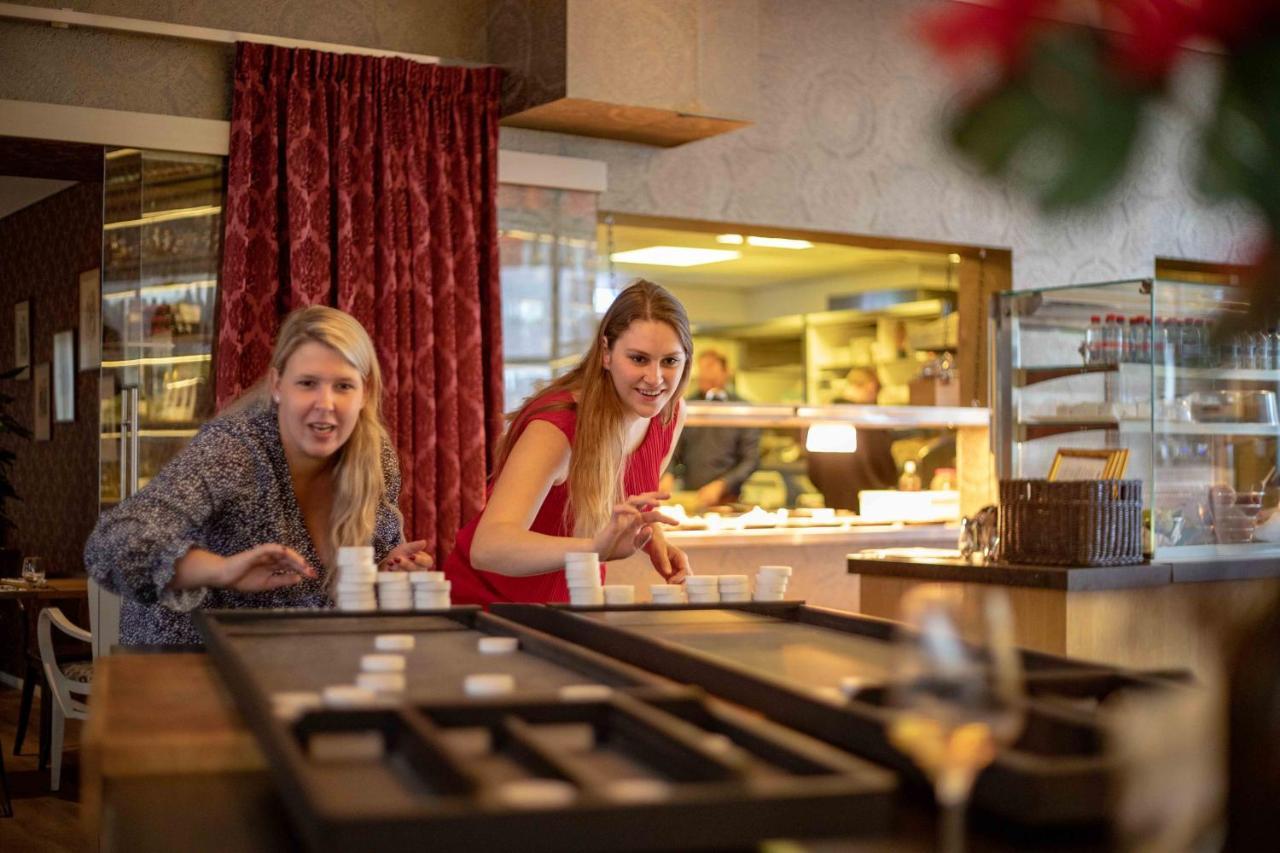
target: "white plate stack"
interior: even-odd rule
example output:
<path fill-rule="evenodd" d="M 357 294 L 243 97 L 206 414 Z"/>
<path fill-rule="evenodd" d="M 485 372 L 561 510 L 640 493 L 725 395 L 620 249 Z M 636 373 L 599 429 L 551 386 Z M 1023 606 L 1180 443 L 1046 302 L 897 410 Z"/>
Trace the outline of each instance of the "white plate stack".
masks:
<path fill-rule="evenodd" d="M 747 575 L 718 575 L 718 588 L 721 602 L 734 603 L 749 602 L 751 598 L 750 580 Z"/>
<path fill-rule="evenodd" d="M 634 585 L 603 585 L 604 604 L 609 605 L 625 605 L 634 604 L 635 600 L 635 589 Z"/>
<path fill-rule="evenodd" d="M 766 565 L 760 567 L 757 573 L 754 600 L 759 602 L 768 601 L 783 601 L 792 571 L 791 566 L 775 565 Z"/>
<path fill-rule="evenodd" d="M 361 547 L 342 547 L 338 549 L 336 582 L 333 592 L 337 608 L 344 611 L 367 612 L 377 610 L 377 599 L 375 593 L 375 583 L 378 573 L 373 560 L 373 549 L 370 545 Z"/>
<path fill-rule="evenodd" d="M 421 610 L 434 610 L 449 609 L 451 605 L 451 581 L 446 580 L 444 573 L 439 571 L 414 571 L 407 573 L 412 584 L 414 609 Z"/>
<path fill-rule="evenodd" d="M 602 606 L 605 602 L 603 587 L 600 575 L 598 555 L 593 552 L 568 552 L 566 556 L 565 576 L 570 598 L 570 604 L 576 606 Z"/>
<path fill-rule="evenodd" d="M 412 609 L 413 598 L 408 573 L 399 571 L 385 571 L 377 573 L 378 606 L 380 610 L 406 611 Z"/>
<path fill-rule="evenodd" d="M 688 600 L 690 604 L 712 604 L 719 603 L 721 599 L 717 577 L 713 575 L 693 576 L 687 576 L 685 583 Z"/>
<path fill-rule="evenodd" d="M 677 584 L 651 584 L 649 587 L 652 604 L 686 604 L 684 586 Z"/>

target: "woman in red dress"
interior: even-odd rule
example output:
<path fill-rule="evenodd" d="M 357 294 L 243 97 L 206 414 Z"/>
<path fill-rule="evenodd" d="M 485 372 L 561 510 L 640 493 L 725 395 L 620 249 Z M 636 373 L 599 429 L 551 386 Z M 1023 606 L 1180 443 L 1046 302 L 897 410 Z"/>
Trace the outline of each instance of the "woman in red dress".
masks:
<path fill-rule="evenodd" d="M 512 418 L 500 445 L 485 510 L 460 531 L 455 548 L 444 564 L 455 603 L 488 605 L 495 602 L 547 602 L 568 600 L 564 569 L 568 552 L 596 552 L 603 561 L 623 559 L 643 548 L 665 582 L 682 582 L 689 569 L 687 555 L 666 541 L 657 522 L 675 523 L 655 509 L 668 495 L 658 491 L 658 482 L 685 421 L 682 399 L 689 377 L 692 343 L 685 309 L 666 289 L 647 281 L 636 280 L 620 293 L 602 319 L 594 343 L 577 367 L 525 401 Z"/>

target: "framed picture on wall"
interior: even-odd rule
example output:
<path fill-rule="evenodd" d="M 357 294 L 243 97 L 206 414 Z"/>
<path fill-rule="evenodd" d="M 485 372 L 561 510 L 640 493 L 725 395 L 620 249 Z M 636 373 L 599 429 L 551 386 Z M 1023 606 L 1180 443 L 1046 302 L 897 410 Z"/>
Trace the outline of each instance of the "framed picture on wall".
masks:
<path fill-rule="evenodd" d="M 46 362 L 34 366 L 32 371 L 33 377 L 33 405 L 34 419 L 33 432 L 35 441 L 49 441 L 51 436 L 51 404 L 50 365 Z"/>
<path fill-rule="evenodd" d="M 79 280 L 79 371 L 96 370 L 100 363 L 101 322 L 100 299 L 100 268 L 96 268 L 81 273 Z"/>
<path fill-rule="evenodd" d="M 64 423 L 74 421 L 75 386 L 74 331 L 68 330 L 53 335 L 53 422 Z"/>
<path fill-rule="evenodd" d="M 14 305 L 14 368 L 30 368 L 30 304 L 27 300 Z M 14 377 L 18 379 L 29 379 L 31 374 L 29 369 L 25 369 Z"/>

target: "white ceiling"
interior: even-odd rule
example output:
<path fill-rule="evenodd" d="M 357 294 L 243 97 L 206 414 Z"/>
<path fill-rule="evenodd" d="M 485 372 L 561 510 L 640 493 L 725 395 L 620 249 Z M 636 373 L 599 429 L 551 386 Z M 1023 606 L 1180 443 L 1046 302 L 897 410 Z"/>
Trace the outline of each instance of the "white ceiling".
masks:
<path fill-rule="evenodd" d="M 76 182 L 39 178 L 0 176 L 0 219 L 73 185 Z"/>

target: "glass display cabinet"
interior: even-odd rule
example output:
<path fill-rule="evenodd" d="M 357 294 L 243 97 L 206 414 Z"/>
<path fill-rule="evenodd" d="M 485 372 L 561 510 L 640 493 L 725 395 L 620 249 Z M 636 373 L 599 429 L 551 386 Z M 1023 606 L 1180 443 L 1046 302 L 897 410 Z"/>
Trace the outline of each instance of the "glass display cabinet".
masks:
<path fill-rule="evenodd" d="M 191 440 L 200 425 L 212 415 L 211 366 L 222 227 L 223 163 L 219 157 L 129 149 L 110 150 L 105 156 L 100 397 L 100 503 L 105 509 L 137 491 Z"/>
<path fill-rule="evenodd" d="M 1242 294 L 1232 287 L 1159 280 L 1135 280 L 1001 293 L 992 304 L 994 444 L 1000 478 L 1045 478 L 1059 449 L 1111 449 L 1128 451 L 1124 478 L 1141 479 L 1149 548 L 1157 559 L 1280 555 L 1280 480 L 1277 476 L 1279 425 L 1276 396 L 1280 380 L 1280 334 L 1249 326 Z"/>

